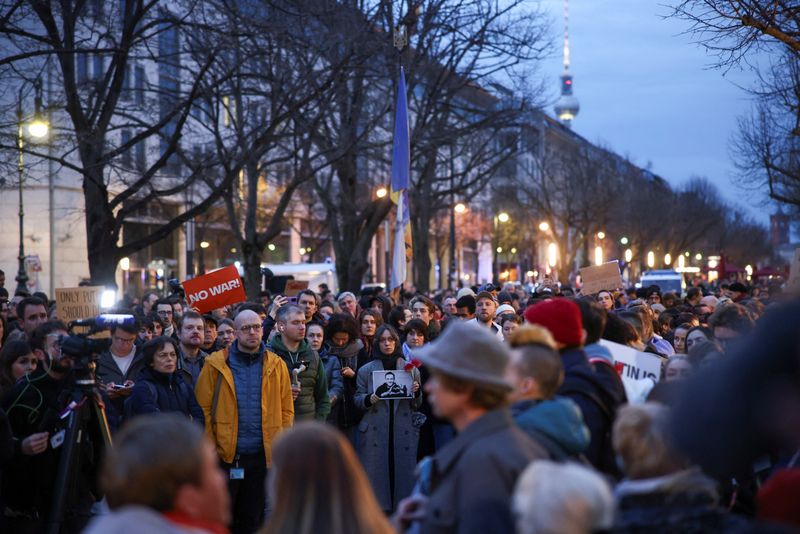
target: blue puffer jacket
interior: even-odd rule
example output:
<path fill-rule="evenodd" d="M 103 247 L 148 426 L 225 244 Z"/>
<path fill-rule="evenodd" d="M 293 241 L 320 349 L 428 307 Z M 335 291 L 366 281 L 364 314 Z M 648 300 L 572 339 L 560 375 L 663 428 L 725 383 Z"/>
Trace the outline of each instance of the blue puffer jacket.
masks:
<path fill-rule="evenodd" d="M 263 451 L 262 419 L 261 410 L 261 387 L 264 352 L 267 346 L 262 342 L 257 353 L 244 353 L 239 350 L 237 340 L 230 347 L 228 362 L 234 381 L 238 418 L 237 454 L 255 454 Z"/>
<path fill-rule="evenodd" d="M 196 399 L 194 392 L 185 382 L 178 372 L 167 374 L 156 371 L 149 367 L 145 367 L 139 374 L 130 397 L 125 400 L 125 415 L 126 419 L 142 414 L 164 412 L 179 412 L 196 421 L 202 426 L 204 422 L 204 414 Z"/>
<path fill-rule="evenodd" d="M 325 371 L 325 375 L 328 381 L 328 390 L 331 397 L 335 396 L 337 400 L 341 400 L 344 390 L 344 386 L 341 371 L 341 363 L 338 357 L 331 354 L 324 345 L 320 350 L 319 354 L 324 366 Z"/>

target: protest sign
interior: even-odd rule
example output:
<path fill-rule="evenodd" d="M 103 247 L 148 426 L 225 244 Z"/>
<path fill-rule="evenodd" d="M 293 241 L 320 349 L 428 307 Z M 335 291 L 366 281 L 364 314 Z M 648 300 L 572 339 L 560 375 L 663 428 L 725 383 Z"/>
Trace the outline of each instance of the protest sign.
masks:
<path fill-rule="evenodd" d="M 234 264 L 226 267 L 186 281 L 182 283 L 190 307 L 201 313 L 206 313 L 226 305 L 238 303 L 247 300 L 242 281 Z"/>
<path fill-rule="evenodd" d="M 599 344 L 609 349 L 615 362 L 630 402 L 634 402 L 642 396 L 643 388 L 646 388 L 645 394 L 656 383 L 660 380 L 662 363 L 663 359 L 656 354 L 640 352 L 630 347 L 601 339 Z"/>
<path fill-rule="evenodd" d="M 374 394 L 381 399 L 411 399 L 413 396 L 413 380 L 411 372 L 402 370 L 387 370 L 383 371 L 373 371 L 373 378 Z"/>
<path fill-rule="evenodd" d="M 791 293 L 800 293 L 800 247 L 794 250 L 794 254 L 790 268 L 789 278 L 787 282 L 787 291 Z"/>
<path fill-rule="evenodd" d="M 284 296 L 290 297 L 295 296 L 301 291 L 308 289 L 309 283 L 307 280 L 287 280 L 284 290 Z"/>
<path fill-rule="evenodd" d="M 60 320 L 66 323 L 80 319 L 96 317 L 100 314 L 102 295 L 105 289 L 103 286 L 83 286 L 85 287 L 65 288 L 55 288 L 55 297 L 57 305 L 57 315 Z"/>
<path fill-rule="evenodd" d="M 582 283 L 581 290 L 581 294 L 585 295 L 589 295 L 597 293 L 602 290 L 612 290 L 623 287 L 623 283 L 619 267 L 618 261 L 616 260 L 597 266 L 591 266 L 579 269 Z"/>

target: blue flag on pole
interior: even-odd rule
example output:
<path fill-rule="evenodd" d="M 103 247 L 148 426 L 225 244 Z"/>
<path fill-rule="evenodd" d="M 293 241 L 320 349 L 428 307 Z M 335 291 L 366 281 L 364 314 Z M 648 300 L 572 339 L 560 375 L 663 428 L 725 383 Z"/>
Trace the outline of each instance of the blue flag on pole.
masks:
<path fill-rule="evenodd" d="M 399 288 L 404 282 L 407 275 L 407 264 L 409 260 L 412 245 L 411 240 L 410 217 L 407 191 L 410 181 L 410 148 L 406 85 L 403 68 L 401 66 L 396 104 L 393 142 L 391 188 L 393 201 L 397 204 L 397 212 L 394 235 L 393 256 L 391 278 L 391 289 Z"/>

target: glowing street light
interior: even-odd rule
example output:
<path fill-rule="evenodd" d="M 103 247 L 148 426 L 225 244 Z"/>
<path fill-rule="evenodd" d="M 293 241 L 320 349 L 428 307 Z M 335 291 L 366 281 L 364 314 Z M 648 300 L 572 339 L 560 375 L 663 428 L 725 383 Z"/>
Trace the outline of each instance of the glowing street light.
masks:
<path fill-rule="evenodd" d="M 119 264 L 122 271 L 129 271 L 130 269 L 130 261 L 129 257 L 124 257 L 120 259 Z"/>
<path fill-rule="evenodd" d="M 503 252 L 503 248 L 502 247 L 498 247 L 497 246 L 496 251 L 498 254 Z"/>
<path fill-rule="evenodd" d="M 376 192 L 377 199 L 378 198 L 383 198 L 387 196 L 388 192 L 387 188 L 385 187 L 380 187 Z"/>
<path fill-rule="evenodd" d="M 516 254 L 517 252 L 516 246 L 515 248 L 514 246 L 511 250 L 511 254 Z"/>
<path fill-rule="evenodd" d="M 605 232 L 601 231 L 597 232 L 596 236 L 599 240 L 603 240 L 606 236 Z"/>
<path fill-rule="evenodd" d="M 271 251 L 275 251 L 276 249 L 276 248 L 275 244 L 271 243 L 270 242 L 267 246 L 268 250 Z"/>
<path fill-rule="evenodd" d="M 684 269 L 685 267 L 685 257 L 686 256 L 682 255 L 678 257 L 678 265 L 679 269 Z"/>
<path fill-rule="evenodd" d="M 633 253 L 631 249 L 626 249 L 624 255 L 626 263 L 630 263 L 632 261 L 633 257 Z"/>
<path fill-rule="evenodd" d="M 540 231 L 545 232 L 547 232 L 550 228 L 550 226 L 548 222 L 544 221 L 540 223 L 538 227 Z"/>
<path fill-rule="evenodd" d="M 745 270 L 748 277 L 752 277 L 753 273 L 753 269 L 752 265 L 749 265 L 749 264 L 745 266 Z"/>
<path fill-rule="evenodd" d="M 458 202 L 454 207 L 454 211 L 459 214 L 463 214 L 467 211 L 467 207 L 464 203 Z"/>
<path fill-rule="evenodd" d="M 549 266 L 553 268 L 556 266 L 557 260 L 558 249 L 555 243 L 550 243 L 548 246 L 548 262 Z"/>
<path fill-rule="evenodd" d="M 701 261 L 703 259 L 703 255 L 701 253 L 697 253 L 695 256 L 695 258 L 697 261 Z"/>
<path fill-rule="evenodd" d="M 510 218 L 509 214 L 505 212 L 500 212 L 497 217 L 499 222 L 504 223 L 509 222 Z"/>
<path fill-rule="evenodd" d="M 647 264 L 649 268 L 653 268 L 655 265 L 655 255 L 653 251 L 649 251 L 647 255 Z"/>
<path fill-rule="evenodd" d="M 207 241 L 201 241 L 200 246 L 200 248 L 205 249 L 209 248 L 210 247 L 210 243 Z"/>
<path fill-rule="evenodd" d="M 672 257 L 671 254 L 667 253 L 664 257 L 664 261 L 665 265 L 670 265 L 672 261 Z"/>
<path fill-rule="evenodd" d="M 603 251 L 602 247 L 598 246 L 596 248 L 595 246 L 594 257 L 595 265 L 600 266 L 598 265 L 602 265 L 603 261 Z"/>
<path fill-rule="evenodd" d="M 623 236 L 620 240 L 620 242 L 622 245 L 626 245 L 629 243 L 629 239 L 627 237 Z"/>

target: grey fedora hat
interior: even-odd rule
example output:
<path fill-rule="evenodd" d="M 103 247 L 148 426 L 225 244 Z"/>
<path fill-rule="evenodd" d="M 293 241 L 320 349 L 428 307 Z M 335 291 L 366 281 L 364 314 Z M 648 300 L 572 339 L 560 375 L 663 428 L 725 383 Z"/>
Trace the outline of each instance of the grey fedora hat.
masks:
<path fill-rule="evenodd" d="M 509 348 L 493 334 L 490 329 L 476 323 L 457 321 L 450 323 L 444 331 L 435 341 L 411 352 L 411 356 L 418 359 L 431 369 L 465 381 L 510 392 L 514 387 L 503 377 L 510 358 Z"/>

